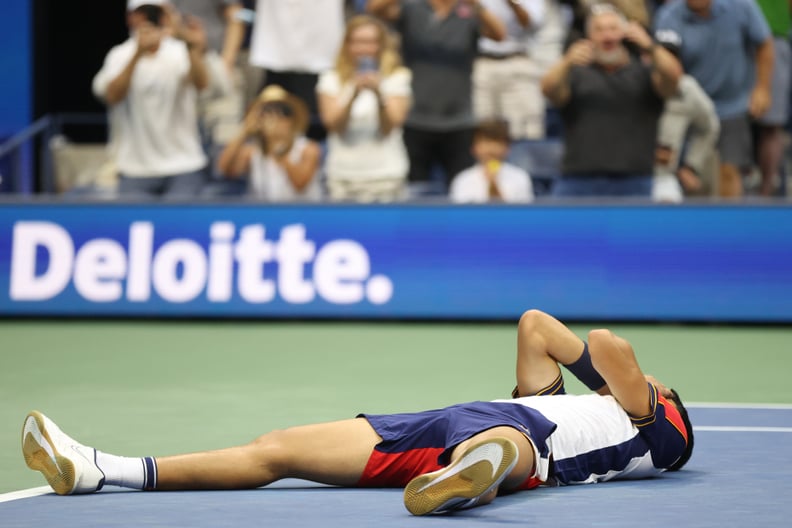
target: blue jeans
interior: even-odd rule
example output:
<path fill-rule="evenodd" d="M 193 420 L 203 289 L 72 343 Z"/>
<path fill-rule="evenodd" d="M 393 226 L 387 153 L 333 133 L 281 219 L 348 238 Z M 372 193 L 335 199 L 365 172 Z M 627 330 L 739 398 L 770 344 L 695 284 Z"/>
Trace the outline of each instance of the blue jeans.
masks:
<path fill-rule="evenodd" d="M 582 174 L 576 173 L 561 175 L 553 184 L 552 197 L 642 197 L 651 198 L 653 176 L 641 174 L 628 175 L 605 173 L 588 173 Z"/>
<path fill-rule="evenodd" d="M 157 197 L 182 199 L 183 198 L 193 198 L 199 196 L 206 182 L 206 173 L 204 168 L 193 172 L 156 177 L 139 177 L 121 174 L 118 189 L 120 198 L 148 198 Z"/>

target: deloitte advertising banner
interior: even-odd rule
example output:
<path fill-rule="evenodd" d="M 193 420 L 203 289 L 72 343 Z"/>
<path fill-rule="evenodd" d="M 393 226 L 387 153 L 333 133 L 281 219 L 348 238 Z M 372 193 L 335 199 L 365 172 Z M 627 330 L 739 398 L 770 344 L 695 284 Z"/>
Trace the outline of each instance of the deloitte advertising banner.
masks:
<path fill-rule="evenodd" d="M 0 315 L 89 316 L 320 318 L 516 319 L 524 309 L 538 307 L 566 319 L 792 322 L 792 208 L 739 206 L 582 206 L 370 206 L 42 204 L 0 205 Z"/>

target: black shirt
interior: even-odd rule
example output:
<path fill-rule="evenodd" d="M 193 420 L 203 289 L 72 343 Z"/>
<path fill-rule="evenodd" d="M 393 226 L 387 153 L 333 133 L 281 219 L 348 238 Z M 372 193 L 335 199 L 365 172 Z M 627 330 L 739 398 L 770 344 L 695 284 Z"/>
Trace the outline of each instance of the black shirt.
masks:
<path fill-rule="evenodd" d="M 653 171 L 658 121 L 664 107 L 664 101 L 656 92 L 652 84 L 650 67 L 632 56 L 630 63 L 620 69 L 610 72 L 596 65 L 573 67 L 570 73 L 571 98 L 561 110 L 564 125 L 565 147 L 563 173 L 601 173 L 649 176 Z"/>

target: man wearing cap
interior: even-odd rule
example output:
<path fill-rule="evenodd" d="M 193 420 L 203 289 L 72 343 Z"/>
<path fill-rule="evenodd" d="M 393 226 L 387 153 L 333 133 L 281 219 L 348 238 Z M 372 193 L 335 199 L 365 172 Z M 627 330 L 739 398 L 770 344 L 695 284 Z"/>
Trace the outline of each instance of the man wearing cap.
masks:
<path fill-rule="evenodd" d="M 720 160 L 720 195 L 727 197 L 740 197 L 743 191 L 740 170 L 752 164 L 752 142 L 749 116 L 760 117 L 770 106 L 773 62 L 773 42 L 769 27 L 754 0 L 674 0 L 661 8 L 655 19 L 656 31 L 677 33 L 681 40 L 681 60 L 686 72 L 694 77 L 714 102 L 720 122 L 721 130 L 718 145 Z"/>
<path fill-rule="evenodd" d="M 199 136 L 196 104 L 199 91 L 208 85 L 208 75 L 204 59 L 206 36 L 199 22 L 192 20 L 186 25 L 179 40 L 169 36 L 164 28 L 164 0 L 129 0 L 127 21 L 132 34 L 127 41 L 111 49 L 93 81 L 93 93 L 107 104 L 110 112 L 111 142 L 120 178 L 119 193 L 122 197 L 151 197 L 155 196 L 186 197 L 196 196 L 203 186 L 207 161 Z"/>

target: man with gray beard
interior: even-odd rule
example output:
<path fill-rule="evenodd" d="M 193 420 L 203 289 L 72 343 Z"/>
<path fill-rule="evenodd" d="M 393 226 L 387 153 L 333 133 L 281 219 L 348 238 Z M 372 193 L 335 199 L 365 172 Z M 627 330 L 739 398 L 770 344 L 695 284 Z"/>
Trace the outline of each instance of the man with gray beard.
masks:
<path fill-rule="evenodd" d="M 658 122 L 666 98 L 675 94 L 682 69 L 677 59 L 655 41 L 639 23 L 629 21 L 611 4 L 593 4 L 586 22 L 586 38 L 573 43 L 564 56 L 542 79 L 542 92 L 561 111 L 564 127 L 565 150 L 562 163 L 562 174 L 553 186 L 553 195 L 558 197 L 623 196 L 650 197 Z"/>

